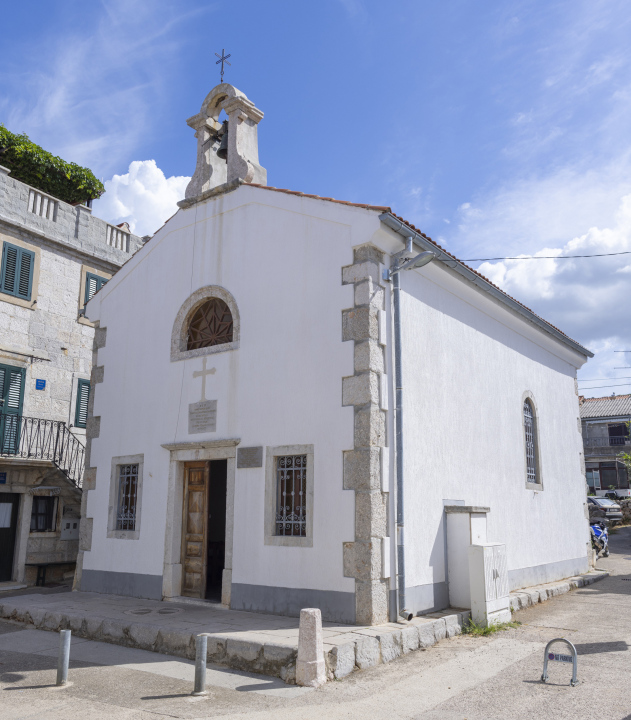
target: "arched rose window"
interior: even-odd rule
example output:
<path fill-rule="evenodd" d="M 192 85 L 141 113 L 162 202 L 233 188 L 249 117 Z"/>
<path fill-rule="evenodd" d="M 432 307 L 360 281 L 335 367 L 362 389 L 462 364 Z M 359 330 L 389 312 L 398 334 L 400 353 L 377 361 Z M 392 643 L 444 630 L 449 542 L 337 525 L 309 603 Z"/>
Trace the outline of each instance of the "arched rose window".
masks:
<path fill-rule="evenodd" d="M 227 303 L 220 299 L 214 297 L 204 301 L 193 314 L 189 323 L 187 335 L 187 350 L 191 350 L 229 343 L 233 342 L 233 318 Z"/>

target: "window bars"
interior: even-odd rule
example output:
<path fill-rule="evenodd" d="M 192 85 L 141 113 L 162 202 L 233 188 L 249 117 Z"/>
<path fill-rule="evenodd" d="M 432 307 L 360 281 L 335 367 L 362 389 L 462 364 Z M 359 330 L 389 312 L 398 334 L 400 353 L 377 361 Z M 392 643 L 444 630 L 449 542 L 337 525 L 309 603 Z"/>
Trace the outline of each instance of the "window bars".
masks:
<path fill-rule="evenodd" d="M 187 341 L 187 351 L 221 344 L 231 343 L 233 339 L 233 320 L 231 312 L 227 304 L 219 298 L 210 298 L 201 305 L 194 313 L 189 323 Z"/>
<path fill-rule="evenodd" d="M 527 482 L 534 483 L 538 483 L 536 465 L 536 451 L 535 418 L 533 409 L 529 400 L 525 400 L 523 407 L 525 437 L 526 455 L 526 464 Z"/>
<path fill-rule="evenodd" d="M 117 510 L 116 525 L 116 530 L 135 530 L 138 482 L 138 464 L 119 465 L 119 489 Z"/>
<path fill-rule="evenodd" d="M 307 455 L 295 455 L 293 456 L 280 456 L 276 458 L 277 491 L 276 536 L 291 536 L 306 537 L 306 487 Z"/>

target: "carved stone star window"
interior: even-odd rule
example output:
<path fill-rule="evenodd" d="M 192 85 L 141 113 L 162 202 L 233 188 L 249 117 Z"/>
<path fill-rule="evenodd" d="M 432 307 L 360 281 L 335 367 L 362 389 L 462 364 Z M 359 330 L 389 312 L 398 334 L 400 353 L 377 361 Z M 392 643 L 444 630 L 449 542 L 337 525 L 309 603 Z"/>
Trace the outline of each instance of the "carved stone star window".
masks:
<path fill-rule="evenodd" d="M 187 339 L 187 350 L 191 350 L 233 342 L 233 319 L 228 305 L 222 300 L 218 298 L 210 298 L 197 309 L 190 320 Z"/>

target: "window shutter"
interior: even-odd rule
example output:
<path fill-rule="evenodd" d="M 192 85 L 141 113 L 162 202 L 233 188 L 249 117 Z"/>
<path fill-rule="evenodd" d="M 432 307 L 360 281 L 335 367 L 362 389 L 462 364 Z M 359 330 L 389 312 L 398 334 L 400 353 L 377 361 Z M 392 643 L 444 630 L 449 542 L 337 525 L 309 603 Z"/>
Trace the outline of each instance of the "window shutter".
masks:
<path fill-rule="evenodd" d="M 103 285 L 107 283 L 107 279 L 101 277 L 90 273 L 86 273 L 86 278 L 85 293 L 84 304 L 87 304 L 97 292 L 101 289 Z"/>
<path fill-rule="evenodd" d="M 31 299 L 32 280 L 34 260 L 34 253 L 21 249 L 19 255 L 20 262 L 19 265 L 19 272 L 17 280 L 16 296 L 27 300 Z"/>
<path fill-rule="evenodd" d="M 5 242 L 3 245 L 2 262 L 2 268 L 0 286 L 1 291 L 27 300 L 31 300 L 33 270 L 35 257 L 34 253 L 23 248 L 15 246 Z"/>
<path fill-rule="evenodd" d="M 87 423 L 88 411 L 88 405 L 90 390 L 90 383 L 86 380 L 78 380 L 76 408 L 75 423 L 77 427 L 85 428 Z"/>
<path fill-rule="evenodd" d="M 15 294 L 15 287 L 17 274 L 18 256 L 18 249 L 15 247 L 5 242 L 3 246 L 2 263 L 2 276 L 1 291 L 10 294 Z"/>
<path fill-rule="evenodd" d="M 21 406 L 22 393 L 23 373 L 19 370 L 15 371 L 11 371 L 8 373 L 9 377 L 9 384 L 6 402 L 6 408 L 9 410 L 14 410 L 19 413 Z"/>

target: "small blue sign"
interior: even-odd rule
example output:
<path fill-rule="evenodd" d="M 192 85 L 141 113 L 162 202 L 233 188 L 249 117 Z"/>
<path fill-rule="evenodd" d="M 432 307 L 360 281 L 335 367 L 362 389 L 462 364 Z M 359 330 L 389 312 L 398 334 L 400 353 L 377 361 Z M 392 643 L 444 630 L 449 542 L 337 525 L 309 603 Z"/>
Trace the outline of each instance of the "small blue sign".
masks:
<path fill-rule="evenodd" d="M 5 472 L 0 472 L 0 484 L 6 484 L 7 478 L 7 473 Z"/>
<path fill-rule="evenodd" d="M 46 380 L 42 379 L 36 379 L 36 390 L 44 390 L 46 385 Z"/>

